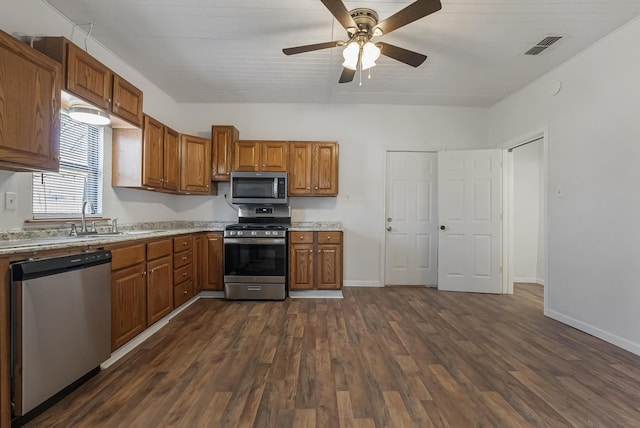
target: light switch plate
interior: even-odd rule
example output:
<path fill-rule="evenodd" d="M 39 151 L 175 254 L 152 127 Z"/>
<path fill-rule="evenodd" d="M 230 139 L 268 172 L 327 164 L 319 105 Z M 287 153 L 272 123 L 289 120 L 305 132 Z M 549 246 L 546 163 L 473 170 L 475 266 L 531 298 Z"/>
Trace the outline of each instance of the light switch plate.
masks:
<path fill-rule="evenodd" d="M 6 192 L 5 195 L 5 209 L 8 210 L 16 210 L 17 208 L 17 194 L 14 192 Z"/>

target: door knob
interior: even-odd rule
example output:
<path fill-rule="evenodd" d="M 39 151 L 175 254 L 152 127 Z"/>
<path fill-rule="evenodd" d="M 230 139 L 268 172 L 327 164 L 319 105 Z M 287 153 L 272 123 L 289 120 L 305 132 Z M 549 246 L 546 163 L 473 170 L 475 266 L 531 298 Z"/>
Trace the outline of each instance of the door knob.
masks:
<path fill-rule="evenodd" d="M 392 220 L 391 216 L 390 218 L 389 216 L 387 219 L 387 222 L 391 222 Z"/>
<path fill-rule="evenodd" d="M 444 225 L 441 225 L 440 228 L 441 230 L 445 230 L 446 229 Z"/>
<path fill-rule="evenodd" d="M 392 232 L 392 227 L 390 226 L 389 226 L 385 229 L 390 232 L 391 230 Z"/>

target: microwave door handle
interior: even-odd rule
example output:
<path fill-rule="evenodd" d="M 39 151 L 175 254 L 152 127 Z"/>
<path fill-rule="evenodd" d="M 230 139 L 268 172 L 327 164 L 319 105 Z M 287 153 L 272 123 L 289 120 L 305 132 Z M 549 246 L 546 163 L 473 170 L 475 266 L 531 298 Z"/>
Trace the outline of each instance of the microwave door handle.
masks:
<path fill-rule="evenodd" d="M 276 177 L 274 177 L 273 182 L 273 194 L 276 198 L 278 195 L 278 178 Z"/>

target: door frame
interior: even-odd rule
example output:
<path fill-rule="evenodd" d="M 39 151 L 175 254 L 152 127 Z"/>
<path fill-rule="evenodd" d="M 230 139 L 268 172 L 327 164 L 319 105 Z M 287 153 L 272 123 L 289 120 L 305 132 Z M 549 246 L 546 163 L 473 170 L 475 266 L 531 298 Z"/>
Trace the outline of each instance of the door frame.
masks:
<path fill-rule="evenodd" d="M 543 144 L 542 169 L 543 180 L 542 197 L 544 204 L 543 215 L 542 219 L 544 224 L 544 240 L 543 247 L 545 268 L 543 276 L 544 284 L 543 288 L 544 296 L 544 310 L 547 310 L 549 258 L 548 251 L 549 219 L 548 162 L 548 133 L 546 127 L 541 130 L 511 140 L 503 145 L 503 256 L 502 264 L 503 268 L 502 288 L 504 294 L 514 294 L 514 242 L 513 238 L 514 232 L 514 160 L 512 150 L 519 146 L 541 139 Z"/>
<path fill-rule="evenodd" d="M 407 149 L 401 149 L 386 147 L 384 153 L 384 162 L 383 175 L 384 183 L 383 206 L 384 205 L 382 223 L 382 233 L 381 258 L 380 271 L 379 273 L 381 281 L 380 287 L 387 287 L 386 280 L 386 247 L 387 235 L 385 231 L 387 214 L 386 209 L 387 208 L 386 201 L 388 189 L 387 186 L 387 169 L 388 153 L 391 152 L 414 153 L 429 153 L 437 155 L 439 150 L 435 149 L 427 150 Z M 438 221 L 437 216 L 437 209 L 436 212 L 436 222 Z M 436 200 L 437 198 L 437 188 L 436 190 Z"/>

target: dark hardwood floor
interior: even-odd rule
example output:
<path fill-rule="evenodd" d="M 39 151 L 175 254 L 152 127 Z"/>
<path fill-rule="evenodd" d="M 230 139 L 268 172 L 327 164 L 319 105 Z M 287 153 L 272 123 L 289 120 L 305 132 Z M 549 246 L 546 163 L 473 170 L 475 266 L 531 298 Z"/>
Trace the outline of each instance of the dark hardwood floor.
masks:
<path fill-rule="evenodd" d="M 509 427 L 532 426 L 557 427 L 640 427 L 640 357 L 542 316 L 542 287 L 535 285 L 518 285 L 513 296 L 450 293 L 421 288 L 344 289 L 344 300 L 301 299 L 278 302 L 231 302 L 215 299 L 201 299 L 181 313 L 151 339 L 34 420 L 27 426 L 96 427 L 237 427 Z"/>

